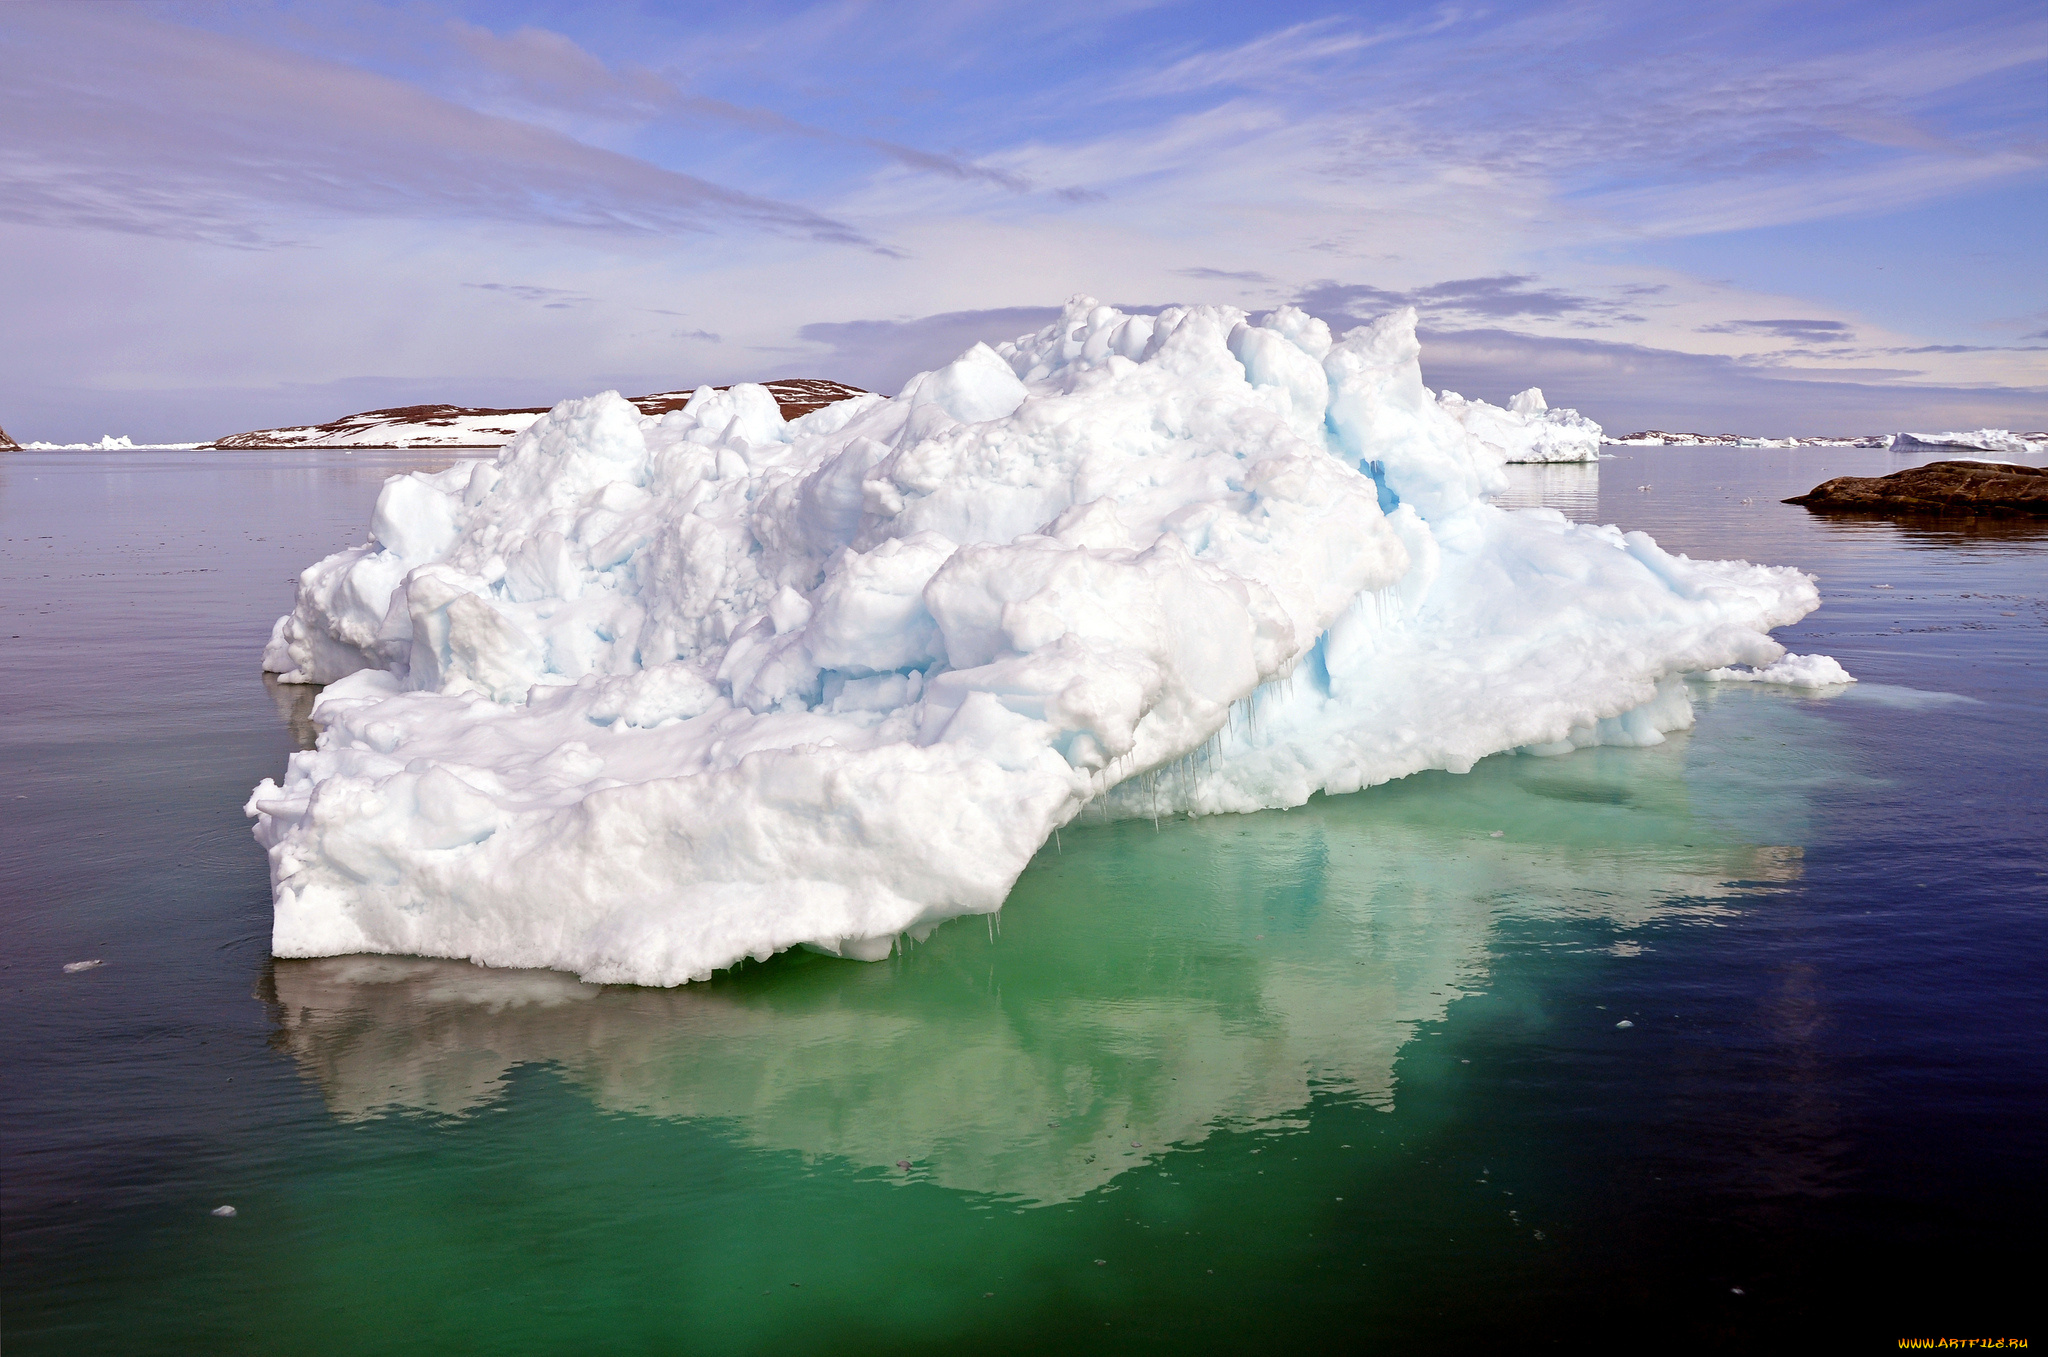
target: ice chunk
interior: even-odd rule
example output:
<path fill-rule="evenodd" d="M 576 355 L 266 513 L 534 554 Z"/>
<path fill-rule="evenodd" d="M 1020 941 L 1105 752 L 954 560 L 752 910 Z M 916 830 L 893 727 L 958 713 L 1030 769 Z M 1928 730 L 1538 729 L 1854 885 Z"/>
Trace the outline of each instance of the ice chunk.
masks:
<path fill-rule="evenodd" d="M 1703 678 L 1715 682 L 1754 682 L 1813 689 L 1858 682 L 1835 658 L 1823 655 L 1796 655 L 1788 653 L 1766 667 L 1758 668 L 1723 667 L 1704 673 Z"/>
<path fill-rule="evenodd" d="M 906 385 L 902 397 L 914 405 L 937 405 L 961 423 L 977 423 L 1004 418 L 1015 412 L 1025 399 L 1028 391 L 1009 366 L 988 345 L 978 343 L 956 361 L 935 372 L 921 374 Z"/>
<path fill-rule="evenodd" d="M 1195 307 L 1139 317 L 1078 297 L 1052 326 L 917 376 L 893 399 L 861 398 L 786 423 L 763 387 L 698 392 L 684 410 L 648 418 L 613 392 L 561 403 L 488 463 L 393 479 L 380 498 L 370 541 L 309 567 L 263 658 L 283 682 L 328 684 L 311 713 L 324 734 L 248 803 L 272 863 L 277 954 L 410 953 L 570 971 L 598 980 L 670 985 L 794 945 L 869 959 L 957 914 L 994 911 L 1037 846 L 1078 814 L 1202 813 L 1279 806 L 1500 753 L 1654 742 L 1692 719 L 1680 674 L 1780 657 L 1767 633 L 1817 605 L 1813 583 L 1799 572 L 1668 555 L 1646 537 L 1493 506 L 1503 458 L 1422 385 L 1411 310 L 1342 335 L 1292 307 L 1258 321 L 1231 307 Z M 1501 419 L 1549 420 L 1532 391 Z"/>

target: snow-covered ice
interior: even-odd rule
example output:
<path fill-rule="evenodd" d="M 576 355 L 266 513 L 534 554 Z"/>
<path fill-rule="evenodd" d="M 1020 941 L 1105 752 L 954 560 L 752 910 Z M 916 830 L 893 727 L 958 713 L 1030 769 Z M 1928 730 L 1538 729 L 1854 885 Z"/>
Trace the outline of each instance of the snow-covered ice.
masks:
<path fill-rule="evenodd" d="M 786 423 L 764 388 L 701 389 L 685 409 L 650 419 L 613 393 L 563 402 L 490 461 L 392 478 L 378 500 L 369 541 L 309 567 L 263 658 L 284 681 L 320 684 L 320 742 L 250 798 L 274 877 L 276 954 L 406 953 L 571 971 L 593 980 L 671 985 L 800 944 L 869 959 L 957 914 L 994 911 L 1038 846 L 1075 816 L 1210 813 L 1284 806 L 1506 751 L 1655 743 L 1692 719 L 1682 674 L 1780 658 L 1768 633 L 1818 606 L 1814 583 L 1798 571 L 1669 555 L 1646 536 L 1489 503 L 1505 482 L 1502 448 L 1472 434 L 1422 384 L 1412 310 L 1333 338 L 1324 323 L 1289 307 L 1256 322 L 1225 306 L 1129 315 L 1080 297 L 1047 329 L 916 376 L 897 397 L 859 396 Z"/>
<path fill-rule="evenodd" d="M 1598 424 L 1571 408 L 1550 409 L 1540 388 L 1532 387 L 1513 396 L 1506 410 L 1481 400 L 1469 400 L 1447 389 L 1438 396 L 1439 405 L 1462 425 L 1467 435 L 1509 463 L 1595 462 L 1599 459 L 1604 433 Z"/>
<path fill-rule="evenodd" d="M 1815 689 L 1858 682 L 1836 659 L 1825 655 L 1798 655 L 1789 653 L 1767 666 L 1755 668 L 1724 667 L 1707 672 L 1702 677 L 1715 682 L 1755 682 L 1802 688 Z"/>

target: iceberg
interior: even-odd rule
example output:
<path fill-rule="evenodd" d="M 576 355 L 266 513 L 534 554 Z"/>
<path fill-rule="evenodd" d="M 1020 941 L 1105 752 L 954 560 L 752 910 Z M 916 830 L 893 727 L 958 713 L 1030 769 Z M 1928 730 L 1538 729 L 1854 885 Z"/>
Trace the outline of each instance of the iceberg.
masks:
<path fill-rule="evenodd" d="M 1500 449 L 1470 433 L 1422 383 L 1411 308 L 1337 336 L 1292 306 L 1259 319 L 1215 305 L 1129 315 L 1083 296 L 1046 329 L 917 375 L 893 398 L 865 394 L 786 421 L 764 387 L 701 388 L 683 408 L 650 418 L 613 392 L 561 402 L 491 460 L 391 478 L 377 500 L 369 540 L 308 567 L 262 661 L 283 683 L 326 685 L 311 713 L 321 735 L 247 803 L 270 859 L 276 955 L 407 954 L 572 972 L 588 980 L 670 986 L 796 946 L 871 960 L 961 914 L 995 912 L 1036 849 L 1074 818 L 1211 814 L 1290 806 L 1434 768 L 1462 772 L 1493 753 L 1655 743 L 1692 720 L 1683 674 L 1779 659 L 1770 633 L 1819 605 L 1813 580 L 1795 570 L 1671 555 L 1645 535 L 1491 503 L 1507 482 Z"/>
<path fill-rule="evenodd" d="M 1462 426 L 1468 437 L 1487 447 L 1507 463 L 1555 463 L 1596 462 L 1604 436 L 1600 425 L 1571 408 L 1550 409 L 1540 388 L 1532 387 L 1513 396 L 1505 409 L 1446 390 L 1437 397 L 1442 409 Z"/>
<path fill-rule="evenodd" d="M 1932 433 L 1899 432 L 1892 436 L 1891 446 L 1894 451 L 1904 452 L 1959 449 L 2014 455 L 2027 455 L 2048 451 L 2048 433 L 2019 433 L 2003 429 L 1984 428 L 1979 430 Z"/>

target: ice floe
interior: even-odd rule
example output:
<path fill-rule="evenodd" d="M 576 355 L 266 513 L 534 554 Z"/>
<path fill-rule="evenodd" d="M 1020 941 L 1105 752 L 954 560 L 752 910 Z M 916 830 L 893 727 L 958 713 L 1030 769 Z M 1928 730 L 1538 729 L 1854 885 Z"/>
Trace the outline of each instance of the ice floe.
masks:
<path fill-rule="evenodd" d="M 1797 655 L 1788 653 L 1769 665 L 1761 668 L 1724 667 L 1707 672 L 1702 677 L 1712 682 L 1752 682 L 1813 689 L 1849 684 L 1857 681 L 1836 659 L 1825 655 Z"/>

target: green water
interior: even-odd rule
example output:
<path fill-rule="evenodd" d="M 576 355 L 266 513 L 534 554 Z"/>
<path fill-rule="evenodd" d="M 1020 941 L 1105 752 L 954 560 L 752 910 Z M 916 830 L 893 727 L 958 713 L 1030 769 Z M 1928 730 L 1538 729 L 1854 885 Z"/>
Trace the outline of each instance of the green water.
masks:
<path fill-rule="evenodd" d="M 1076 828 L 1034 862 L 999 919 L 958 921 L 882 965 L 797 954 L 679 991 L 593 987 L 564 976 L 382 957 L 275 963 L 264 984 L 281 1049 L 325 1108 L 293 1119 L 288 1171 L 266 1154 L 218 1189 L 239 1211 L 231 1222 L 188 1210 L 122 1257 L 133 1350 L 255 1351 L 277 1334 L 302 1353 L 847 1350 L 1041 1347 L 1052 1335 L 1105 1347 L 1259 1337 L 1281 1307 L 1287 1326 L 1410 1325 L 1416 1279 L 1455 1266 L 1535 1288 L 1571 1248 L 1571 1196 L 1536 1155 L 1504 1147 L 1483 1164 L 1445 1140 L 1445 1126 L 1479 1117 L 1518 1061 L 1511 1037 L 1561 1027 L 1623 1058 L 1644 1012 L 1558 1003 L 1557 972 L 1611 966 L 1653 950 L 1660 930 L 1710 927 L 1801 874 L 1798 839 L 1814 792 L 1860 775 L 1828 764 L 1810 697 L 1701 689 L 1708 731 L 1653 748 L 1489 760 L 1467 776 L 1433 775 L 1280 814 Z"/>
<path fill-rule="evenodd" d="M 1840 449 L 1736 459 L 1665 449 L 1651 467 L 1532 469 L 1525 493 L 1697 552 L 1797 564 L 1823 575 L 1825 608 L 1781 637 L 1796 651 L 1834 654 L 1865 681 L 1834 695 L 1695 685 L 1698 727 L 1657 747 L 1496 759 L 1278 813 L 1075 827 L 1038 856 L 997 919 L 965 918 L 875 965 L 794 953 L 677 991 L 637 990 L 411 958 L 271 959 L 264 860 L 238 807 L 309 733 L 305 692 L 262 685 L 254 661 L 298 565 L 351 539 L 397 455 L 18 455 L 0 466 L 0 766 L 8 792 L 0 884 L 0 1327 L 14 1354 L 704 1353 L 1459 1351 L 1536 1347 L 1893 1350 L 1902 1334 L 2021 1333 L 2038 1307 L 2029 1243 L 2048 1204 L 2048 763 L 2048 535 L 2028 525 L 1834 522 L 1776 502 L 1830 472 L 1882 469 L 1888 454 Z"/>

